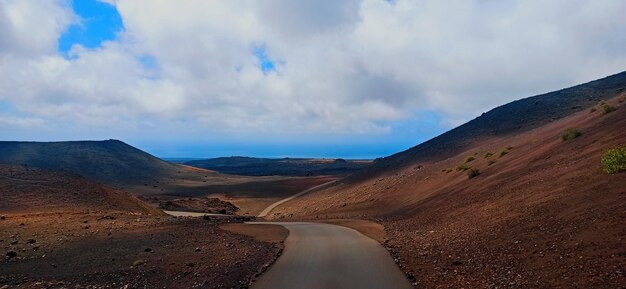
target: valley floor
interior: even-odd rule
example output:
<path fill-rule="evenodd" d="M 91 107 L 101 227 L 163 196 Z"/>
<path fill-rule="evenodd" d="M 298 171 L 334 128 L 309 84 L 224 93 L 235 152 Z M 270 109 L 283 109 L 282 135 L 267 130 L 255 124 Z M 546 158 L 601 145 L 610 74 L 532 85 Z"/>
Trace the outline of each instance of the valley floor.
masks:
<path fill-rule="evenodd" d="M 274 260 L 282 249 L 282 240 L 286 235 L 285 230 L 278 226 L 255 233 L 263 236 L 261 241 L 249 236 L 230 232 L 219 227 L 230 220 L 213 218 L 208 219 L 142 215 L 125 213 L 85 212 L 24 215 L 5 215 L 0 222 L 0 246 L 4 251 L 4 258 L 0 264 L 0 288 L 99 288 L 246 288 L 253 279 Z M 267 233 L 280 236 L 268 239 Z"/>

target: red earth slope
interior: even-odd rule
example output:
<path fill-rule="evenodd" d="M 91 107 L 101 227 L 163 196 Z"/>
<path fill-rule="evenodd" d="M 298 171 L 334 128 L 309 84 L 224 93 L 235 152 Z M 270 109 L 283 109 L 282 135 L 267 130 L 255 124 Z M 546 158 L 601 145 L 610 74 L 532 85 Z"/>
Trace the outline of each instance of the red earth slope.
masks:
<path fill-rule="evenodd" d="M 469 131 L 456 129 L 446 135 L 405 152 L 380 160 L 367 173 L 346 179 L 341 185 L 305 196 L 277 209 L 275 218 L 360 218 L 374 220 L 384 224 L 390 239 L 386 244 L 419 288 L 621 288 L 626 282 L 626 172 L 610 175 L 603 172 L 600 165 L 601 154 L 608 148 L 626 145 L 626 95 L 621 87 L 626 85 L 622 74 L 621 82 L 612 81 L 608 89 L 594 90 L 588 87 L 577 87 L 576 99 L 594 99 L 594 104 L 572 104 L 568 97 L 560 104 L 555 99 L 553 104 L 563 107 L 553 119 L 548 110 L 529 116 L 530 124 L 522 122 L 516 129 L 517 120 L 526 117 L 513 114 L 509 120 L 496 109 L 480 118 L 502 121 L 492 126 L 482 120 L 462 126 Z M 582 132 L 582 136 L 564 142 L 560 136 L 566 128 L 575 128 Z M 603 115 L 602 104 L 596 99 L 607 100 L 606 104 L 618 109 Z M 471 179 L 467 178 L 470 168 L 479 170 L 481 174 Z M 525 103 L 546 102 L 545 98 L 537 97 Z M 504 111 L 516 111 L 515 107 L 527 107 L 518 103 Z M 492 132 L 494 127 L 507 133 Z"/>

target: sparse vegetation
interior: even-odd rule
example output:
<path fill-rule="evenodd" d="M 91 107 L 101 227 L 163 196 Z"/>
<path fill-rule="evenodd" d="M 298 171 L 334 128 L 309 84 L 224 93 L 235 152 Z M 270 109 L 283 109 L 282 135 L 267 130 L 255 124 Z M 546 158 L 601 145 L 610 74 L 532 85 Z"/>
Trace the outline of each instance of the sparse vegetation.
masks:
<path fill-rule="evenodd" d="M 603 155 L 601 161 L 604 171 L 609 174 L 612 174 L 624 171 L 626 171 L 626 146 L 622 146 L 624 147 L 613 148 L 606 151 Z"/>
<path fill-rule="evenodd" d="M 480 171 L 477 169 L 470 169 L 467 173 L 469 179 L 471 179 L 479 175 L 480 175 Z"/>
<path fill-rule="evenodd" d="M 605 104 L 603 105 L 602 106 L 602 114 L 604 115 L 612 112 L 616 110 L 616 108 L 610 105 L 606 104 Z"/>
<path fill-rule="evenodd" d="M 488 163 L 489 166 L 497 162 L 495 161 L 497 160 L 489 160 Z"/>
<path fill-rule="evenodd" d="M 502 149 L 499 154 L 500 158 L 501 157 L 509 153 L 509 150 L 505 148 L 506 149 Z"/>
<path fill-rule="evenodd" d="M 484 158 L 488 158 L 494 155 L 492 154 L 494 153 L 488 152 L 484 154 Z"/>
<path fill-rule="evenodd" d="M 470 169 L 470 167 L 464 164 L 457 166 L 456 169 L 458 171 L 468 171 L 466 170 Z"/>
<path fill-rule="evenodd" d="M 597 111 L 598 110 L 594 107 L 593 106 L 590 110 L 590 113 L 593 113 Z"/>
<path fill-rule="evenodd" d="M 563 141 L 566 141 L 574 139 L 582 135 L 582 133 L 578 130 L 574 128 L 568 128 L 562 133 L 561 137 Z"/>
<path fill-rule="evenodd" d="M 465 163 L 467 163 L 471 162 L 475 160 L 475 157 L 471 156 L 470 156 L 465 159 Z"/>

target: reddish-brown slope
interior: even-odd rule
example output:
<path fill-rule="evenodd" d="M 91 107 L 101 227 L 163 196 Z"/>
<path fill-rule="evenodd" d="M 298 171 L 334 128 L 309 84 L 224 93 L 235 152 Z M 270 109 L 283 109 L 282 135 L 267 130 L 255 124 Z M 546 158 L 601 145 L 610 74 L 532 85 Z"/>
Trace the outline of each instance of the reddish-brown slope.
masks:
<path fill-rule="evenodd" d="M 241 219 L 195 218 L 178 218 L 166 215 L 125 192 L 70 174 L 13 166 L 0 165 L 0 253 L 0 288 L 246 288 L 254 277 L 267 267 L 276 258 L 282 247 L 280 242 L 287 233 L 281 226 L 267 231 L 269 236 L 278 235 L 272 239 L 255 239 L 223 230 L 218 227 L 226 222 L 241 222 Z"/>
<path fill-rule="evenodd" d="M 40 169 L 6 165 L 0 165 L 0 211 L 4 214 L 47 213 L 66 212 L 91 212 L 96 211 L 119 212 L 128 212 L 144 214 L 161 214 L 160 211 L 150 206 L 127 193 L 72 174 L 48 171 Z"/>
<path fill-rule="evenodd" d="M 607 175 L 600 168 L 601 153 L 608 148 L 626 144 L 626 107 L 623 94 L 608 101 L 617 111 L 604 115 L 599 111 L 592 112 L 588 109 L 519 134 L 478 138 L 461 149 L 450 147 L 445 159 L 413 156 L 413 161 L 397 168 L 379 169 L 375 178 L 356 178 L 334 188 L 305 196 L 275 211 L 281 215 L 301 218 L 351 218 L 358 217 L 376 220 L 384 224 L 391 239 L 388 244 L 406 270 L 416 277 L 416 284 L 431 288 L 618 288 L 625 284 L 626 244 L 626 173 Z M 467 165 L 482 171 L 478 177 L 469 180 L 467 174 L 455 170 L 470 156 L 476 157 Z M 561 141 L 561 133 L 570 126 L 579 129 L 584 135 L 569 141 Z M 508 154 L 500 156 L 500 151 L 508 147 Z M 487 159 L 483 156 L 488 152 L 495 154 Z"/>

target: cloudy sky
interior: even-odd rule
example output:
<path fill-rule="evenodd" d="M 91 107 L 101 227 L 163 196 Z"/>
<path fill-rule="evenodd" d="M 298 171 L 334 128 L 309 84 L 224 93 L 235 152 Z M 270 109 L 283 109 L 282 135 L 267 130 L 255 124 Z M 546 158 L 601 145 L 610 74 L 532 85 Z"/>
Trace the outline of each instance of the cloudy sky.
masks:
<path fill-rule="evenodd" d="M 206 157 L 228 155 L 277 156 L 379 157 L 403 150 L 473 118 L 483 112 L 513 100 L 574 85 L 626 70 L 626 0 L 583 0 L 523 1 L 497 0 L 453 1 L 429 0 L 306 0 L 226 0 L 222 1 L 190 0 L 0 0 L 0 140 L 41 140 L 120 139 L 163 157 Z"/>

